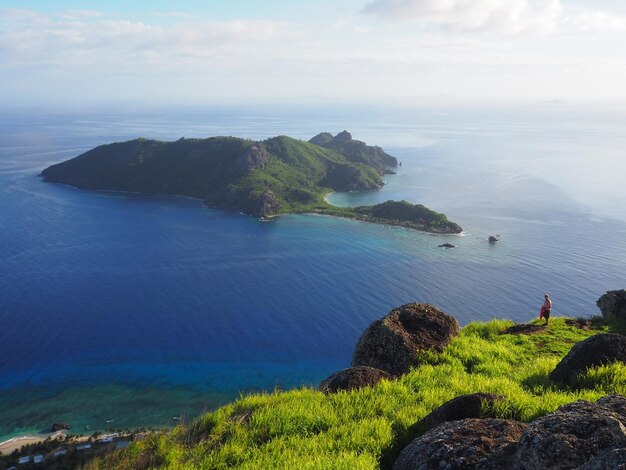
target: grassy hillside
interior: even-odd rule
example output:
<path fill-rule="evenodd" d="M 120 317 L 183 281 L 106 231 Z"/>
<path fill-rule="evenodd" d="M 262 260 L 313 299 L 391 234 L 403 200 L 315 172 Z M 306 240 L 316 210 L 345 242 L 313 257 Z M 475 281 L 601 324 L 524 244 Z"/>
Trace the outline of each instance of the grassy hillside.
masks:
<path fill-rule="evenodd" d="M 447 221 L 445 216 L 418 206 L 396 203 L 395 211 L 404 213 L 401 217 L 386 218 L 384 213 L 390 210 L 389 204 L 382 210 L 376 206 L 376 217 L 365 207 L 358 210 L 334 208 L 323 199 L 331 191 L 363 191 L 379 189 L 384 185 L 382 178 L 388 167 L 397 165 L 397 160 L 380 149 L 352 139 L 349 133 L 344 132 L 334 138 L 329 133 L 330 140 L 318 145 L 284 136 L 280 136 L 259 142 L 230 137 L 217 137 L 206 139 L 181 139 L 175 142 L 165 142 L 142 139 L 100 146 L 73 159 L 51 166 L 41 173 L 46 181 L 69 184 L 78 188 L 111 190 L 189 196 L 203 199 L 207 204 L 232 208 L 257 216 L 265 217 L 278 214 L 314 212 L 353 218 L 376 223 L 389 223 L 421 230 L 448 233 L 459 233 L 460 227 Z"/>
<path fill-rule="evenodd" d="M 410 427 L 436 407 L 459 395 L 475 392 L 491 392 L 507 396 L 504 401 L 494 406 L 498 417 L 529 421 L 554 410 L 563 404 L 581 399 L 594 400 L 610 393 L 626 394 L 626 366 L 618 364 L 593 369 L 580 377 L 577 390 L 558 387 L 548 379 L 548 375 L 573 344 L 593 334 L 606 331 L 625 332 L 624 325 L 593 324 L 589 330 L 566 324 L 565 318 L 554 318 L 547 331 L 533 335 L 501 333 L 512 324 L 509 320 L 467 325 L 441 355 L 427 354 L 423 355 L 424 364 L 397 380 L 380 382 L 376 387 L 328 395 L 306 388 L 291 391 L 246 396 L 201 418 L 187 426 L 181 426 L 169 433 L 153 436 L 107 458 L 89 464 L 91 469 L 136 468 L 280 469 L 370 469 L 387 468 L 401 449 L 416 434 Z"/>

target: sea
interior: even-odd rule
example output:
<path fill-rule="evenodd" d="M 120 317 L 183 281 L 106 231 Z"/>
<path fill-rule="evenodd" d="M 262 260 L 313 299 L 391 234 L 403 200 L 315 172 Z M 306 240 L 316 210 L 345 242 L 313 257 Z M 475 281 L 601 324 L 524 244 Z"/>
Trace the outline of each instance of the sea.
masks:
<path fill-rule="evenodd" d="M 440 105 L 433 103 L 411 106 L 329 105 L 135 106 L 4 108 L 0 111 L 0 440 L 46 431 L 55 422 L 69 422 L 72 432 L 89 434 L 102 429 L 169 428 L 249 393 L 315 386 L 326 376 L 350 365 L 353 347 L 367 325 L 405 302 L 429 303 L 456 317 L 462 325 L 501 317 L 524 323 L 537 317 L 545 292 L 552 296 L 556 316 L 589 316 L 599 314 L 595 302 L 606 290 L 626 288 L 626 106 L 549 102 L 520 105 Z M 401 228 L 316 215 L 287 215 L 266 223 L 234 211 L 209 208 L 190 198 L 79 190 L 42 181 L 39 174 L 47 166 L 76 156 L 100 144 L 142 137 L 165 140 L 222 135 L 261 139 L 283 134 L 306 140 L 323 131 L 337 133 L 346 129 L 357 139 L 382 147 L 402 162 L 380 191 L 332 194 L 328 201 L 343 207 L 403 199 L 442 212 L 465 229 L 461 235 L 434 235 Z M 500 235 L 498 244 L 487 243 L 490 235 Z M 457 245 L 451 249 L 439 248 L 442 243 Z"/>

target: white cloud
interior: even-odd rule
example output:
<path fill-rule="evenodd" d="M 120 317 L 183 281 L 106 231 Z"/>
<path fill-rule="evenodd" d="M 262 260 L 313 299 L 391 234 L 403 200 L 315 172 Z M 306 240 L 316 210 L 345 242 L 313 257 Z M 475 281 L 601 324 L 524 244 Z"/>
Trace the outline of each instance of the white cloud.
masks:
<path fill-rule="evenodd" d="M 573 9 L 573 11 L 562 20 L 566 29 L 572 29 L 576 31 L 605 31 L 605 32 L 626 30 L 626 18 L 618 15 L 612 15 L 603 11 L 595 10 Z"/>
<path fill-rule="evenodd" d="M 579 31 L 624 29 L 626 25 L 625 19 L 621 16 L 581 7 L 569 7 L 562 4 L 560 0 L 375 0 L 365 6 L 364 12 L 384 19 L 401 20 L 413 19 L 454 32 L 491 31 L 509 35 L 515 35 L 523 33 L 548 33 L 571 30 Z"/>
<path fill-rule="evenodd" d="M 101 12 L 90 10 L 69 10 L 58 14 L 57 16 L 63 19 L 72 20 L 79 20 L 92 18 L 103 17 L 107 15 Z"/>
<path fill-rule="evenodd" d="M 87 62 L 98 62 L 105 58 L 110 63 L 134 63 L 145 59 L 154 62 L 160 59 L 165 63 L 187 57 L 210 57 L 226 47 L 242 44 L 257 45 L 269 40 L 290 34 L 286 24 L 278 22 L 254 20 L 212 21 L 183 20 L 171 25 L 161 25 L 144 22 L 104 18 L 96 12 L 68 12 L 48 16 L 25 10 L 0 10 L 0 20 L 6 24 L 0 31 L 0 51 L 6 63 L 9 59 L 23 63 L 61 63 L 69 65 L 77 65 Z"/>

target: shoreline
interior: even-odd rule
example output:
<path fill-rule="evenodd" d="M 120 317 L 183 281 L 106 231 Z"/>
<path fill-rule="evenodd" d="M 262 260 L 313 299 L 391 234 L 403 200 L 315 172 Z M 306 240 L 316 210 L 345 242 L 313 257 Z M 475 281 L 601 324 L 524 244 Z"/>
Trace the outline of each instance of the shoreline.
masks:
<path fill-rule="evenodd" d="M 40 443 L 48 439 L 55 439 L 66 434 L 62 431 L 58 431 L 53 433 L 48 433 L 40 435 L 27 435 L 14 437 L 0 443 L 0 455 L 9 455 L 16 450 L 18 450 L 24 446 L 30 444 L 35 444 Z"/>
<path fill-rule="evenodd" d="M 345 219 L 355 220 L 360 222 L 391 227 L 397 227 L 433 235 L 460 235 L 465 233 L 461 226 L 461 232 L 442 232 L 419 227 L 415 227 L 402 223 L 393 223 L 389 221 L 380 221 L 369 220 L 368 217 L 351 217 L 346 215 L 332 214 L 327 213 L 322 210 L 314 210 L 310 212 L 301 211 L 283 212 L 260 217 L 256 217 L 245 213 L 239 208 L 210 203 L 206 200 L 192 196 L 185 196 L 178 194 L 146 193 L 138 191 L 127 191 L 114 189 L 80 188 L 70 184 L 47 180 L 40 172 L 37 176 L 45 183 L 50 183 L 63 185 L 75 190 L 84 190 L 98 192 L 118 194 L 132 194 L 148 196 L 155 196 L 181 198 L 200 202 L 205 207 L 209 208 L 213 207 L 222 209 L 229 209 L 239 211 L 240 214 L 251 216 L 262 222 L 269 222 L 283 215 L 298 214 L 323 215 Z M 337 193 L 337 191 L 330 191 L 322 196 L 322 200 L 332 208 L 342 209 L 342 206 L 336 206 L 328 202 L 328 198 Z"/>
<path fill-rule="evenodd" d="M 401 224 L 395 224 L 387 222 L 378 222 L 366 220 L 358 217 L 350 217 L 320 212 L 285 212 L 269 215 L 264 218 L 256 217 L 258 221 L 270 221 L 282 216 L 291 215 L 325 215 L 330 217 L 334 217 L 346 220 L 354 220 L 359 222 L 390 227 L 402 228 L 408 230 L 434 235 L 464 235 L 465 231 L 457 233 L 453 233 L 432 231 L 415 228 Z M 43 179 L 40 172 L 38 176 L 42 178 L 43 182 L 58 184 L 68 187 L 75 190 L 100 192 L 107 193 L 129 194 L 178 198 L 188 199 L 201 202 L 204 207 L 208 208 L 229 209 L 240 211 L 240 209 L 232 207 L 212 204 L 205 200 L 196 197 L 171 194 L 153 193 L 138 192 L 132 191 L 81 188 L 65 183 L 60 183 Z M 341 208 L 341 206 L 334 206 L 326 199 L 338 192 L 330 191 L 323 196 L 322 200 L 334 208 Z M 238 213 L 254 217 L 254 216 L 240 212 Z"/>

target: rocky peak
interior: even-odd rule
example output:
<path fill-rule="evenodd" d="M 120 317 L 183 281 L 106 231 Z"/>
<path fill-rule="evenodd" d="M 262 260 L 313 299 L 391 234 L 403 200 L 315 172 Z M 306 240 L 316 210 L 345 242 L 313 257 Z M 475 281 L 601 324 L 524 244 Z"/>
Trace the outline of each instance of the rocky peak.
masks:
<path fill-rule="evenodd" d="M 344 130 L 336 135 L 333 140 L 336 142 L 350 141 L 352 140 L 352 136 L 348 131 Z"/>
<path fill-rule="evenodd" d="M 334 137 L 331 133 L 327 132 L 322 132 L 310 139 L 309 142 L 316 145 L 323 146 L 327 144 L 332 141 Z"/>
<path fill-rule="evenodd" d="M 254 169 L 262 170 L 266 167 L 269 161 L 269 155 L 264 144 L 260 142 L 256 142 L 249 146 L 242 154 L 238 156 L 235 162 L 235 166 L 244 173 L 248 173 Z"/>

